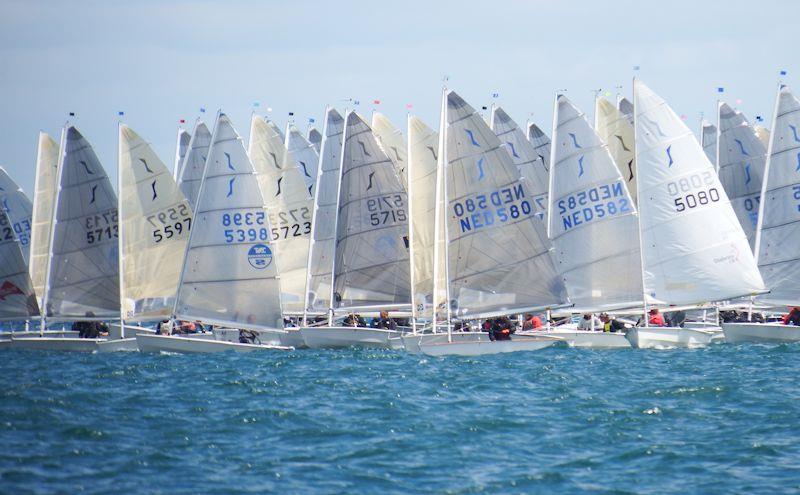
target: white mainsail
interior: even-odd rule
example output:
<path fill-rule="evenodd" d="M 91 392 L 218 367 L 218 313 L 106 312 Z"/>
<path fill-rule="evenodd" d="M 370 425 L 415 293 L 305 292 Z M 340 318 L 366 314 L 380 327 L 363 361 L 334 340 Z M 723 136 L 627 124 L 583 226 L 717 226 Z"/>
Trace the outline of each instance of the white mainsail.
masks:
<path fill-rule="evenodd" d="M 715 169 L 718 166 L 717 161 L 717 126 L 708 122 L 702 119 L 701 124 L 701 131 L 700 142 L 706 156 L 713 165 L 714 163 Z"/>
<path fill-rule="evenodd" d="M 333 306 L 331 300 L 332 290 L 332 273 L 335 254 L 336 226 L 340 181 L 341 159 L 344 125 L 344 120 L 334 108 L 327 108 L 321 145 L 320 160 L 314 195 L 312 222 L 313 233 L 309 248 L 308 273 L 305 310 L 310 313 L 323 313 Z"/>
<path fill-rule="evenodd" d="M 499 107 L 493 107 L 491 117 L 491 128 L 504 146 L 515 164 L 523 180 L 527 182 L 528 191 L 532 196 L 531 203 L 537 216 L 544 221 L 547 213 L 549 182 L 549 175 L 544 159 L 531 142 L 527 140 L 524 133 L 505 111 Z"/>
<path fill-rule="evenodd" d="M 549 222 L 549 232 L 554 246 L 558 269 L 566 286 L 571 300 L 578 308 L 594 310 L 633 307 L 640 304 L 643 296 L 637 213 L 624 179 L 613 159 L 608 146 L 592 128 L 584 115 L 564 95 L 557 97 L 554 120 L 556 124 L 551 172 L 551 199 Z"/>
<path fill-rule="evenodd" d="M 191 134 L 183 128 L 179 128 L 177 133 L 175 157 L 173 168 L 173 179 L 177 182 L 181 174 L 181 167 L 187 152 L 188 152 L 191 140 Z"/>
<path fill-rule="evenodd" d="M 44 304 L 46 316 L 62 319 L 74 319 L 87 316 L 119 318 L 118 216 L 117 198 L 105 171 L 89 143 L 74 126 L 68 126 L 65 131 L 59 174 L 51 241 L 51 248 L 44 294 Z"/>
<path fill-rule="evenodd" d="M 321 149 L 322 135 L 316 128 L 312 127 L 308 131 L 307 138 L 309 142 L 313 145 L 319 155 Z"/>
<path fill-rule="evenodd" d="M 433 313 L 435 221 L 436 207 L 436 186 L 439 134 L 426 125 L 421 119 L 409 115 L 408 122 L 408 153 L 407 151 L 409 209 L 411 213 L 409 221 L 412 293 L 414 317 L 432 319 Z"/>
<path fill-rule="evenodd" d="M 532 144 L 536 151 L 537 157 L 541 160 L 546 172 L 549 173 L 550 167 L 551 144 L 550 138 L 534 123 L 528 123 L 527 130 L 527 138 Z"/>
<path fill-rule="evenodd" d="M 455 92 L 449 90 L 446 95 L 444 154 L 445 173 L 444 190 L 446 199 L 447 267 L 451 312 L 460 317 L 473 317 L 561 305 L 568 300 L 564 286 L 557 274 L 552 259 L 545 224 L 536 216 L 531 194 L 507 151 L 480 115 Z"/>
<path fill-rule="evenodd" d="M 36 298 L 28 272 L 27 266 L 23 257 L 21 242 L 18 237 L 14 235 L 13 223 L 4 210 L 0 208 L 0 320 L 6 320 L 25 319 L 39 315 Z"/>
<path fill-rule="evenodd" d="M 758 231 L 755 251 L 761 273 L 770 292 L 760 298 L 778 304 L 799 304 L 800 300 L 800 237 L 800 102 L 787 86 L 781 86 L 778 92 L 769 149 L 769 157 L 765 169 Z"/>
<path fill-rule="evenodd" d="M 177 183 L 187 199 L 192 210 L 195 210 L 200 187 L 205 167 L 211 141 L 211 135 L 205 123 L 198 119 L 190 140 L 189 149 L 184 158 Z"/>
<path fill-rule="evenodd" d="M 28 264 L 32 226 L 32 214 L 33 206 L 31 201 L 17 184 L 7 173 L 1 166 L 0 168 L 0 209 L 4 210 L 8 218 L 15 237 L 17 238 L 26 264 Z"/>
<path fill-rule="evenodd" d="M 194 217 L 176 301 L 175 314 L 183 319 L 196 319 L 214 324 L 254 328 L 282 328 L 282 319 L 277 264 L 279 260 L 274 259 L 269 220 L 255 171 L 248 157 L 242 140 L 225 114 L 220 113 L 217 118 Z"/>
<path fill-rule="evenodd" d="M 282 308 L 284 313 L 301 313 L 304 308 L 308 263 L 309 241 L 312 230 L 312 217 L 313 201 L 308 191 L 304 177 L 287 151 L 279 134 L 261 117 L 254 114 L 252 117 L 248 153 L 257 174 L 268 215 L 280 279 Z"/>
<path fill-rule="evenodd" d="M 53 138 L 40 131 L 38 142 L 34 198 L 33 205 L 30 257 L 28 262 L 30 278 L 40 306 L 42 306 L 42 300 L 45 284 L 49 257 L 53 215 L 57 189 L 59 154 L 60 146 Z"/>
<path fill-rule="evenodd" d="M 302 174 L 306 184 L 307 191 L 309 196 L 313 197 L 319 159 L 319 155 L 315 148 L 302 134 L 299 130 L 290 125 L 285 138 L 285 146 L 289 154 L 294 161 L 298 170 Z"/>
<path fill-rule="evenodd" d="M 379 146 L 369 125 L 356 113 L 352 111 L 347 114 L 345 126 L 337 222 L 336 251 L 334 266 L 334 307 L 348 307 L 381 305 L 394 306 L 411 304 L 408 242 L 408 205 L 407 195 L 396 173 L 392 162 Z"/>
<path fill-rule="evenodd" d="M 402 133 L 402 131 L 395 127 L 386 116 L 378 112 L 373 112 L 371 126 L 373 132 L 382 150 L 390 159 L 395 167 L 397 175 L 404 187 L 407 187 L 407 183 L 408 179 L 406 170 L 408 162 L 408 156 L 407 143 Z"/>
<path fill-rule="evenodd" d="M 637 180 L 645 292 L 657 301 L 675 305 L 725 300 L 761 292 L 764 286 L 745 235 L 715 172 L 713 166 L 687 126 L 664 101 L 640 81 L 634 80 Z"/>
<path fill-rule="evenodd" d="M 719 107 L 719 150 L 718 173 L 720 181 L 728 196 L 735 212 L 752 248 L 754 247 L 759 205 L 767 150 L 743 114 L 723 102 Z"/>
<path fill-rule="evenodd" d="M 192 223 L 192 214 L 188 202 L 164 164 L 146 142 L 127 125 L 119 125 L 119 198 L 121 273 L 121 304 L 123 317 L 127 319 L 144 317 L 169 316 L 173 309 L 185 251 Z"/>
<path fill-rule="evenodd" d="M 596 131 L 602 141 L 606 143 L 615 163 L 622 174 L 631 197 L 635 205 L 636 189 L 634 151 L 634 129 L 628 117 L 607 100 L 601 97 L 596 100 L 595 116 L 596 120 Z"/>

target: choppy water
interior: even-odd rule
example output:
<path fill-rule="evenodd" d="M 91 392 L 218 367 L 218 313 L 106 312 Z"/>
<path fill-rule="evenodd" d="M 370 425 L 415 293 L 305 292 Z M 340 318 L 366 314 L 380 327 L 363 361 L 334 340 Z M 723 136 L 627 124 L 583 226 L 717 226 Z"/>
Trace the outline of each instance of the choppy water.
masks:
<path fill-rule="evenodd" d="M 177 356 L 128 353 L 93 355 L 0 351 L 0 493 L 39 493 L 383 493 L 787 493 L 800 491 L 800 345 L 746 346 L 719 345 L 700 350 L 650 351 L 590 351 L 559 349 L 477 358 L 425 358 L 392 351 L 307 351 L 253 355 Z"/>

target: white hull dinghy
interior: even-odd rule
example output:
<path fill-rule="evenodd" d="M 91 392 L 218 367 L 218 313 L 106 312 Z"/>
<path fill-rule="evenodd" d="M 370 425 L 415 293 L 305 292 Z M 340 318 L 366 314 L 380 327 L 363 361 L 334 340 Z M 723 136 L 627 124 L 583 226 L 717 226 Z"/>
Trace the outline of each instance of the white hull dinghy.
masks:
<path fill-rule="evenodd" d="M 11 348 L 15 349 L 32 350 L 58 351 L 81 352 L 106 352 L 129 351 L 137 351 L 136 338 L 114 339 L 99 338 L 97 339 L 64 337 L 66 338 L 52 337 L 41 337 L 39 338 L 22 338 L 20 339 L 12 338 Z"/>
<path fill-rule="evenodd" d="M 0 334 L 0 342 L 5 341 L 10 341 L 13 339 L 24 339 L 44 337 L 57 338 L 68 338 L 66 337 L 78 338 L 78 332 L 70 330 L 47 330 L 43 332 L 30 330 L 32 331 L 9 332 Z"/>
<path fill-rule="evenodd" d="M 800 341 L 800 326 L 786 325 L 778 323 L 763 323 L 747 322 L 745 323 L 723 323 L 722 327 L 724 334 L 726 343 L 758 342 L 765 343 L 787 343 Z"/>
<path fill-rule="evenodd" d="M 546 336 L 556 338 L 564 341 L 569 347 L 578 348 L 598 348 L 602 349 L 621 348 L 630 348 L 631 344 L 624 332 L 609 332 L 572 329 L 559 329 L 555 328 L 548 331 L 534 331 L 536 335 Z"/>
<path fill-rule="evenodd" d="M 326 348 L 344 348 L 353 346 L 379 348 L 391 348 L 390 339 L 400 337 L 402 332 L 376 328 L 354 327 L 323 327 L 304 327 L 299 330 L 305 345 L 311 349 Z"/>
<path fill-rule="evenodd" d="M 690 348 L 704 347 L 711 343 L 714 336 L 715 332 L 707 330 L 677 327 L 657 327 L 636 327 L 629 330 L 626 337 L 634 348 L 647 349 Z"/>
<path fill-rule="evenodd" d="M 448 333 L 428 333 L 426 334 L 408 334 L 400 336 L 399 339 L 402 344 L 402 348 L 411 353 L 421 353 L 420 346 L 425 344 L 448 343 Z M 452 332 L 450 341 L 458 343 L 465 342 L 487 342 L 491 341 L 488 334 L 484 332 Z"/>
<path fill-rule="evenodd" d="M 537 351 L 551 346 L 559 342 L 557 338 L 543 337 L 518 337 L 503 341 L 479 341 L 443 342 L 421 343 L 419 347 L 421 353 L 430 356 L 456 355 L 461 356 L 476 356 L 525 351 Z"/>
<path fill-rule="evenodd" d="M 202 353 L 213 353 L 233 351 L 238 352 L 268 351 L 277 350 L 294 350 L 294 348 L 274 345 L 231 342 L 214 339 L 212 334 L 197 334 L 203 336 L 202 338 L 194 337 L 139 334 L 136 337 L 136 342 L 140 351 L 150 353 L 164 352 L 185 354 Z"/>

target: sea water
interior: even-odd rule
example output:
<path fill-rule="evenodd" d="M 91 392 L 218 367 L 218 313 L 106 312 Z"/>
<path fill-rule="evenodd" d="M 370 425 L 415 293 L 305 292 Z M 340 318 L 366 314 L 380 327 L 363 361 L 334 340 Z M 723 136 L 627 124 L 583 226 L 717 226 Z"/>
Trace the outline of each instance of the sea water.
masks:
<path fill-rule="evenodd" d="M 800 491 L 800 345 L 716 345 L 697 350 L 597 350 L 559 349 L 472 358 L 431 358 L 385 350 L 305 351 L 207 355 L 85 354 L 0 350 L 0 493 L 383 493 L 650 493 L 655 494 L 788 493 Z"/>

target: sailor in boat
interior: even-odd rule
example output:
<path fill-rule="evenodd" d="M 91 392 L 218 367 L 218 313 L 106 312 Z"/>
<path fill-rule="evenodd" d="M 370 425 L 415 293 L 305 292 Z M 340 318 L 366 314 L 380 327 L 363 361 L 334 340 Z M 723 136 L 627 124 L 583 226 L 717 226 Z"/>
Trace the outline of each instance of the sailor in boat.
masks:
<path fill-rule="evenodd" d="M 353 313 L 349 313 L 345 318 L 343 322 L 345 326 L 360 327 L 367 327 L 366 321 L 360 315 Z"/>
<path fill-rule="evenodd" d="M 684 327 L 686 319 L 686 315 L 685 311 L 679 309 L 677 310 L 670 311 L 664 314 L 664 317 L 668 326 L 673 327 Z"/>
<path fill-rule="evenodd" d="M 663 316 L 656 307 L 649 311 L 648 322 L 648 326 L 665 326 L 665 321 Z M 637 324 L 637 326 L 642 326 L 640 320 Z"/>
<path fill-rule="evenodd" d="M 794 306 L 787 315 L 784 316 L 783 321 L 783 325 L 791 325 L 800 326 L 800 307 Z"/>
<path fill-rule="evenodd" d="M 89 338 L 93 339 L 108 335 L 108 325 L 103 322 L 88 320 L 85 321 L 77 321 L 73 323 L 72 330 L 77 331 L 79 338 Z M 91 318 L 95 316 L 92 311 L 88 311 L 84 314 L 87 318 Z"/>
<path fill-rule="evenodd" d="M 375 328 L 390 330 L 396 330 L 397 326 L 397 322 L 393 319 L 389 318 L 389 314 L 387 310 L 381 310 L 379 318 L 373 319 L 372 323 L 372 327 Z"/>
<path fill-rule="evenodd" d="M 598 331 L 602 330 L 603 326 L 603 322 L 592 314 L 586 314 L 583 315 L 583 316 L 577 327 L 578 330 L 594 330 Z"/>
<path fill-rule="evenodd" d="M 239 329 L 239 343 L 248 344 L 256 344 L 260 346 L 261 342 L 256 331 L 245 329 Z"/>
<path fill-rule="evenodd" d="M 618 332 L 626 332 L 626 327 L 624 323 L 617 319 L 612 318 L 606 313 L 602 313 L 599 318 L 603 324 L 602 330 L 605 332 L 615 333 Z"/>
<path fill-rule="evenodd" d="M 542 329 L 543 327 L 542 321 L 539 315 L 530 314 L 530 313 L 525 315 L 522 327 L 522 330 L 535 330 Z"/>
<path fill-rule="evenodd" d="M 158 335 L 172 335 L 173 323 L 170 319 L 164 319 L 159 323 L 158 330 Z"/>
<path fill-rule="evenodd" d="M 511 340 L 511 336 L 515 331 L 516 329 L 510 318 L 506 316 L 503 316 L 487 320 L 489 327 L 489 337 L 491 341 L 504 341 Z"/>

